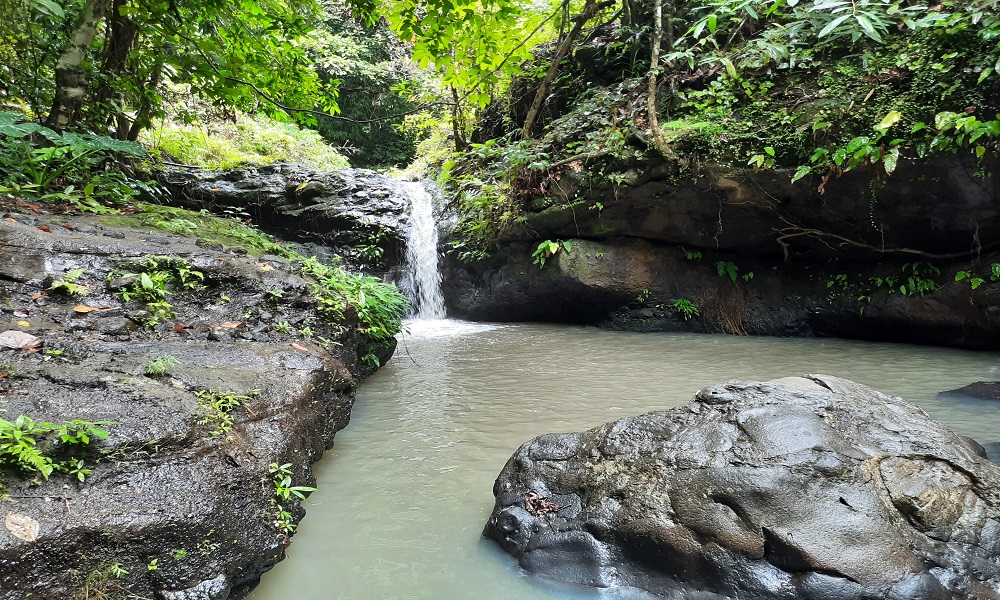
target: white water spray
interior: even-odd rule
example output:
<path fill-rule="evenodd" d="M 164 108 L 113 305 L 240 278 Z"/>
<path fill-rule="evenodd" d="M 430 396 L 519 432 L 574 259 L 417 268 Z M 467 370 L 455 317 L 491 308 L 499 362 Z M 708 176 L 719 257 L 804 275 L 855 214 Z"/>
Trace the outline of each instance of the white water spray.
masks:
<path fill-rule="evenodd" d="M 403 186 L 410 200 L 411 208 L 407 237 L 405 271 L 403 279 L 403 288 L 409 291 L 413 307 L 412 316 L 421 320 L 433 320 L 444 319 L 446 315 L 443 294 L 441 288 L 441 275 L 438 268 L 438 234 L 433 212 L 433 203 L 432 196 L 420 182 L 406 182 Z"/>

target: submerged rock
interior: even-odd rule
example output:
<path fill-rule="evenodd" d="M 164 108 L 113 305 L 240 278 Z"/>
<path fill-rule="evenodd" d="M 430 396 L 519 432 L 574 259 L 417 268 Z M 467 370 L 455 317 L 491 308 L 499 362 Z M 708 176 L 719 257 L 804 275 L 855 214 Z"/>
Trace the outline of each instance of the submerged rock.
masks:
<path fill-rule="evenodd" d="M 0 599 L 141 598 L 217 600 L 242 598 L 262 574 L 283 558 L 291 533 L 304 512 L 296 497 L 277 488 L 314 484 L 310 468 L 349 420 L 357 382 L 372 370 L 368 354 L 387 361 L 394 344 L 374 344 L 364 336 L 346 308 L 344 324 L 332 324 L 320 317 L 309 284 L 277 257 L 250 257 L 201 247 L 181 236 L 105 226 L 95 217 L 38 217 L 28 223 L 0 219 L 0 331 L 16 331 L 0 349 L 0 418 L 13 421 L 20 415 L 55 424 L 76 419 L 106 422 L 107 440 L 92 436 L 89 444 L 71 448 L 57 439 L 37 446 L 56 457 L 82 460 L 86 472 L 42 474 L 12 472 L 9 453 L 0 482 L 0 515 L 17 513 L 0 532 Z M 149 260 L 185 268 L 192 286 L 175 286 L 159 299 L 170 308 L 122 298 L 129 276 Z M 23 344 L 24 333 L 37 337 L 38 345 Z"/>
<path fill-rule="evenodd" d="M 591 586 L 631 586 L 671 598 L 716 598 L 812 600 L 857 599 L 927 600 L 1000 598 L 1000 469 L 983 459 L 962 439 L 909 403 L 846 380 L 821 375 L 764 382 L 732 382 L 705 388 L 687 406 L 622 419 L 582 433 L 542 435 L 523 445 L 508 462 L 493 487 L 497 503 L 484 531 L 530 571 Z"/>
<path fill-rule="evenodd" d="M 949 398 L 1000 401 L 1000 382 L 996 381 L 990 382 L 976 382 L 957 389 L 940 392 L 938 397 Z"/>

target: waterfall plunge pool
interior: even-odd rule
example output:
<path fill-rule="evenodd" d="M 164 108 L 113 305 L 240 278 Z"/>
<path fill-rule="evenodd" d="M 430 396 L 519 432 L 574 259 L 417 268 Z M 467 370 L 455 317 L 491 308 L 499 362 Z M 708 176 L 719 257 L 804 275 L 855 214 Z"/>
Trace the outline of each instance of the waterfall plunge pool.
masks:
<path fill-rule="evenodd" d="M 480 535 L 493 505 L 492 481 L 518 445 L 541 433 L 584 430 L 618 418 L 686 403 L 701 387 L 733 379 L 768 379 L 805 373 L 824 373 L 848 378 L 911 401 L 958 433 L 988 444 L 1000 440 L 1000 412 L 996 403 L 937 400 L 936 393 L 976 381 L 1000 379 L 1000 353 L 826 339 L 793 339 L 694 334 L 639 334 L 603 331 L 594 328 L 547 325 L 488 325 L 441 320 L 412 322 L 392 361 L 360 387 L 350 426 L 338 434 L 334 448 L 315 466 L 320 488 L 305 503 L 307 512 L 285 560 L 266 576 L 250 597 L 255 600 L 410 599 L 462 600 L 472 598 L 522 599 L 638 597 L 628 591 L 569 588 L 521 572 L 513 559 Z"/>

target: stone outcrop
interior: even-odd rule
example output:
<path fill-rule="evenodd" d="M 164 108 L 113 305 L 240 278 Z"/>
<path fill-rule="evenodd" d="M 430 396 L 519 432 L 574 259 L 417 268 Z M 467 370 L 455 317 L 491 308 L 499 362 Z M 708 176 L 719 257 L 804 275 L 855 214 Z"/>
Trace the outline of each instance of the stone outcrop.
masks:
<path fill-rule="evenodd" d="M 688 259 L 681 248 L 630 238 L 592 240 L 570 239 L 570 251 L 561 251 L 547 261 L 543 269 L 531 262 L 535 242 L 508 242 L 492 258 L 476 263 L 449 262 L 445 290 L 450 316 L 495 321 L 548 321 L 598 324 L 606 328 L 639 331 L 682 331 L 789 336 L 826 336 L 942 345 L 982 349 L 1000 349 L 1000 283 L 987 282 L 973 290 L 967 281 L 954 281 L 957 267 L 943 268 L 933 279 L 940 288 L 931 292 L 901 293 L 899 286 L 908 285 L 905 262 L 888 260 L 872 265 L 824 260 L 821 265 L 755 258 L 705 251 L 700 258 Z M 681 298 L 694 305 L 698 314 L 685 314 L 674 305 Z M 718 263 L 728 263 L 739 269 L 733 278 L 719 274 Z M 1000 257 L 982 259 L 1000 261 Z"/>
<path fill-rule="evenodd" d="M 878 599 L 907 600 L 1000 599 L 1000 468 L 980 457 L 968 443 L 905 401 L 836 377 L 812 375 L 769 382 L 732 382 L 705 388 L 687 406 L 622 419 L 583 433 L 542 435 L 523 445 L 507 463 L 494 485 L 496 504 L 485 531 L 530 571 L 590 586 L 631 586 L 670 598 L 787 600 Z"/>
<path fill-rule="evenodd" d="M 999 271 L 1000 203 L 996 179 L 977 176 L 975 165 L 951 156 L 928 162 L 908 162 L 879 184 L 861 169 L 826 183 L 823 196 L 816 191 L 817 181 L 792 183 L 787 171 L 754 173 L 733 167 L 705 166 L 697 176 L 671 174 L 663 163 L 635 165 L 614 173 L 621 183 L 594 183 L 594 172 L 568 170 L 550 187 L 548 196 L 531 200 L 523 222 L 506 232 L 489 259 L 468 264 L 450 260 L 443 279 L 450 314 L 459 318 L 575 322 L 636 331 L 686 330 L 775 335 L 831 336 L 1000 349 L 1000 284 L 992 278 Z M 570 240 L 573 249 L 550 258 L 543 270 L 532 264 L 532 254 L 542 240 Z M 680 314 L 670 308 L 677 298 L 692 302 L 699 314 Z M 973 288 L 972 277 L 984 280 Z M 969 274 L 956 282 L 958 272 Z"/>
<path fill-rule="evenodd" d="M 289 531 L 304 513 L 296 496 L 278 497 L 272 465 L 286 465 L 293 485 L 308 486 L 314 482 L 309 466 L 333 443 L 334 434 L 348 423 L 357 383 L 374 368 L 361 358 L 371 353 L 385 361 L 394 344 L 373 344 L 359 332 L 348 309 L 346 327 L 328 323 L 317 314 L 309 285 L 281 258 L 207 249 L 175 234 L 105 226 L 98 218 L 9 214 L 0 223 L 0 329 L 36 336 L 37 346 L 29 350 L 0 348 L 0 418 L 12 420 L 19 414 L 52 424 L 75 419 L 107 422 L 108 438 L 74 450 L 58 442 L 45 444 L 45 452 L 86 461 L 85 481 L 57 472 L 47 479 L 4 469 L 0 518 L 12 513 L 38 524 L 37 539 L 27 541 L 0 527 L 0 599 L 128 597 L 215 600 L 242 598 L 266 570 L 283 558 Z M 175 315 L 158 320 L 142 302 L 122 300 L 123 275 L 150 258 L 165 263 L 178 259 L 205 276 L 192 290 L 175 289 L 166 297 Z M 229 426 L 220 426 L 219 414 L 197 395 L 202 390 L 245 397 L 228 409 Z M 148 374 L 149 364 L 169 355 L 177 362 L 162 375 Z M 74 294 L 52 285 L 80 268 Z"/>
<path fill-rule="evenodd" d="M 244 213 L 266 230 L 287 239 L 316 242 L 333 250 L 346 260 L 362 264 L 366 258 L 359 255 L 359 247 L 376 245 L 384 251 L 380 265 L 401 264 L 405 243 L 404 228 L 407 220 L 408 200 L 399 181 L 367 169 L 347 169 L 335 171 L 316 171 L 295 165 L 278 164 L 225 171 L 206 171 L 194 168 L 180 168 L 164 171 L 160 178 L 180 205 L 196 210 L 206 209 L 215 212 L 235 211 Z"/>

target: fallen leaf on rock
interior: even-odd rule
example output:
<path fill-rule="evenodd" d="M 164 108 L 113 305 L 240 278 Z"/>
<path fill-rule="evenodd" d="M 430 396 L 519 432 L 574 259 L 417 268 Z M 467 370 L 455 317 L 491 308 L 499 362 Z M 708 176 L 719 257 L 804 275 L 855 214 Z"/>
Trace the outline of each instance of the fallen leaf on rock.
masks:
<path fill-rule="evenodd" d="M 179 333 L 186 329 L 191 329 L 195 328 L 193 324 L 187 324 L 176 322 L 173 327 L 173 333 Z"/>
<path fill-rule="evenodd" d="M 243 324 L 240 322 L 234 322 L 228 321 L 221 324 L 221 327 L 230 329 L 239 327 Z"/>
<path fill-rule="evenodd" d="M 310 352 L 310 350 L 296 343 L 291 343 L 290 346 L 297 350 L 308 353 Z"/>
<path fill-rule="evenodd" d="M 25 327 L 25 328 L 30 327 L 30 322 L 25 320 L 19 320 L 15 322 L 18 326 Z"/>
<path fill-rule="evenodd" d="M 10 217 L 6 217 L 5 220 L 9 222 L 17 222 L 16 219 Z"/>
<path fill-rule="evenodd" d="M 0 331 L 0 348 L 18 349 L 32 349 L 40 346 L 42 342 L 38 337 L 27 333 L 14 330 Z"/>
<path fill-rule="evenodd" d="M 11 513 L 4 518 L 4 525 L 11 535 L 23 541 L 32 542 L 37 539 L 39 530 L 39 524 L 36 520 L 21 514 Z"/>
<path fill-rule="evenodd" d="M 270 265 L 266 263 L 260 262 L 256 262 L 257 266 L 261 269 L 265 271 L 269 271 L 273 269 L 274 268 Z"/>
<path fill-rule="evenodd" d="M 18 318 L 25 318 L 29 316 L 29 311 L 26 309 L 20 308 L 13 310 L 13 315 Z"/>
<path fill-rule="evenodd" d="M 73 311 L 77 313 L 84 314 L 105 310 L 106 310 L 110 307 L 94 307 L 83 305 L 79 305 L 74 307 Z"/>
<path fill-rule="evenodd" d="M 47 294 L 44 292 L 40 293 L 37 293 L 32 295 L 31 299 L 34 300 L 45 297 Z"/>
<path fill-rule="evenodd" d="M 74 225 L 67 223 L 65 223 L 60 225 L 67 230 L 75 230 L 75 229 Z"/>
<path fill-rule="evenodd" d="M 42 231 L 45 232 L 52 232 L 51 228 L 47 225 L 41 225 L 36 227 L 37 229 Z"/>

